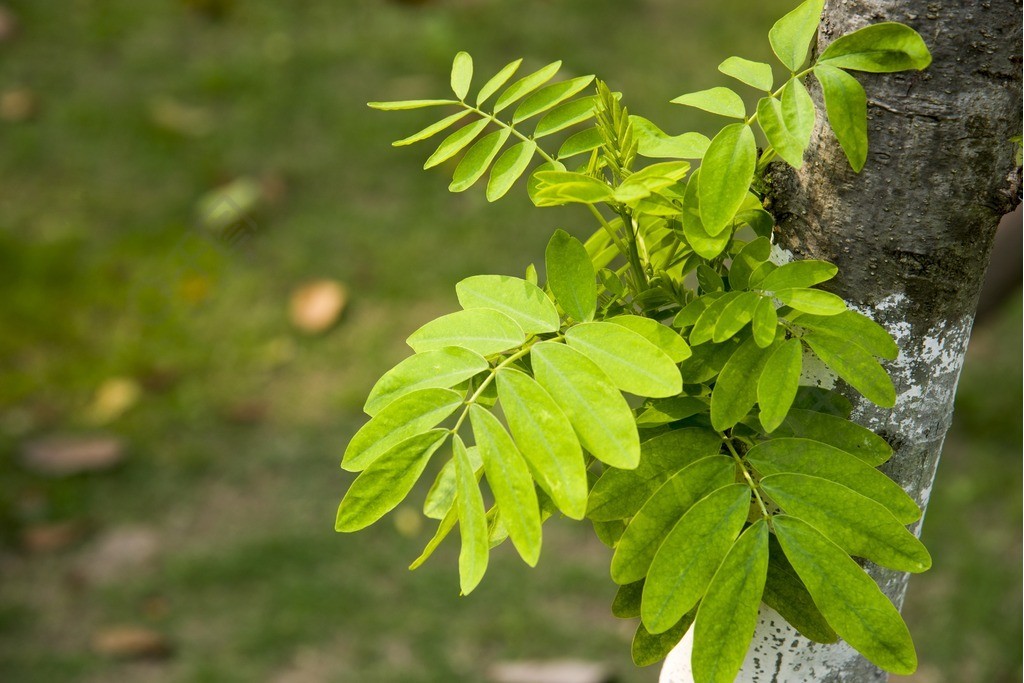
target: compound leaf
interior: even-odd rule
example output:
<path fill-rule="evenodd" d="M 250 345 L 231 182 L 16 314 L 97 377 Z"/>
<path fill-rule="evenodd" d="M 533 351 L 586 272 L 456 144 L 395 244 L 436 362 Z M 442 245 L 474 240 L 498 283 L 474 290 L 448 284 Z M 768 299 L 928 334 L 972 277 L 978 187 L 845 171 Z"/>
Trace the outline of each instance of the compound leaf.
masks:
<path fill-rule="evenodd" d="M 768 141 L 783 160 L 795 168 L 801 168 L 803 164 L 803 154 L 805 145 L 795 132 L 790 130 L 784 115 L 781 102 L 773 97 L 765 97 L 760 100 L 757 107 L 758 121 Z"/>
<path fill-rule="evenodd" d="M 629 119 L 638 143 L 638 154 L 648 158 L 698 159 L 702 158 L 710 143 L 710 139 L 700 133 L 689 132 L 674 136 L 670 136 L 649 120 L 639 116 L 630 115 Z"/>
<path fill-rule="evenodd" d="M 471 110 L 463 110 L 447 117 L 407 137 L 392 143 L 393 146 L 406 146 L 429 138 L 454 124 L 469 114 Z"/>
<path fill-rule="evenodd" d="M 691 356 L 692 351 L 680 335 L 666 325 L 650 318 L 632 315 L 621 315 L 607 320 L 608 323 L 619 325 L 640 335 L 663 351 L 674 363 L 678 363 Z"/>
<path fill-rule="evenodd" d="M 758 303 L 752 318 L 752 333 L 756 344 L 765 349 L 774 341 L 777 334 L 778 318 L 774 303 L 770 297 L 763 297 Z"/>
<path fill-rule="evenodd" d="M 596 127 L 591 127 L 578 132 L 572 135 L 564 141 L 559 150 L 557 155 L 559 159 L 567 159 L 582 153 L 589 152 L 603 145 L 604 141 L 600 129 Z M 610 197 L 611 193 L 609 189 L 607 196 Z M 594 201 L 604 201 L 602 199 Z"/>
<path fill-rule="evenodd" d="M 510 134 L 510 129 L 504 128 L 484 136 L 471 147 L 456 168 L 449 190 L 453 192 L 461 192 L 467 190 L 482 177 L 507 140 Z"/>
<path fill-rule="evenodd" d="M 556 61 L 522 78 L 511 85 L 497 98 L 492 113 L 497 114 L 514 102 L 526 96 L 549 81 L 557 73 L 561 66 L 561 61 Z"/>
<path fill-rule="evenodd" d="M 517 144 L 507 149 L 498 159 L 492 168 L 486 191 L 487 201 L 493 202 L 504 196 L 525 171 L 529 165 L 537 149 L 537 145 L 531 139 Z"/>
<path fill-rule="evenodd" d="M 562 103 L 547 112 L 539 121 L 535 129 L 533 138 L 537 139 L 555 133 L 593 118 L 598 100 L 596 96 L 589 96 Z"/>
<path fill-rule="evenodd" d="M 487 119 L 481 119 L 465 125 L 449 135 L 426 161 L 423 168 L 428 169 L 443 163 L 458 153 L 472 142 L 487 126 L 489 122 Z"/>
<path fill-rule="evenodd" d="M 786 126 L 800 144 L 801 150 L 801 161 L 803 151 L 807 146 L 813 131 L 816 118 L 816 109 L 813 101 L 805 86 L 800 79 L 793 78 L 786 85 L 781 95 L 782 115 Z"/>
<path fill-rule="evenodd" d="M 774 536 L 769 539 L 769 561 L 766 581 L 762 599 L 765 604 L 776 611 L 804 636 L 815 642 L 828 644 L 838 642 L 838 636 L 829 625 L 818 609 L 803 583 L 790 564 Z"/>
<path fill-rule="evenodd" d="M 834 315 L 847 310 L 845 302 L 836 295 L 822 290 L 806 288 L 778 289 L 774 295 L 784 304 L 796 310 L 817 315 Z"/>
<path fill-rule="evenodd" d="M 515 74 L 522 62 L 521 58 L 509 63 L 490 79 L 486 82 L 477 95 L 476 102 L 478 107 L 505 84 Z"/>
<path fill-rule="evenodd" d="M 550 109 L 563 102 L 578 93 L 592 83 L 594 79 L 594 75 L 589 75 L 571 79 L 567 81 L 547 85 L 523 100 L 514 113 L 512 122 L 517 123 Z"/>
<path fill-rule="evenodd" d="M 409 110 L 428 107 L 458 104 L 458 101 L 446 99 L 421 99 L 417 100 L 394 101 L 380 102 L 369 102 L 368 107 L 383 111 Z"/>
<path fill-rule="evenodd" d="M 857 457 L 873 467 L 877 467 L 887 461 L 892 455 L 892 449 L 884 439 L 868 429 L 841 417 L 821 412 L 795 408 L 790 410 L 785 420 L 775 433 L 778 437 L 794 437 L 815 440 L 835 447 Z"/>
<path fill-rule="evenodd" d="M 880 325 L 861 313 L 852 310 L 848 310 L 833 316 L 801 315 L 793 321 L 805 328 L 837 337 L 860 346 L 873 355 L 889 360 L 895 360 L 899 353 L 899 349 L 890 334 Z"/>
<path fill-rule="evenodd" d="M 693 623 L 696 612 L 695 608 L 677 622 L 673 627 L 660 634 L 651 634 L 641 622 L 637 628 L 631 646 L 631 656 L 635 665 L 641 667 L 652 665 L 664 659 L 669 653 L 681 640 Z"/>
<path fill-rule="evenodd" d="M 773 292 L 779 290 L 797 288 L 807 288 L 833 278 L 838 271 L 837 267 L 830 263 L 818 260 L 799 260 L 780 266 L 765 276 L 756 286 L 760 290 Z"/>
<path fill-rule="evenodd" d="M 771 241 L 766 237 L 759 237 L 747 243 L 733 259 L 728 275 L 731 290 L 743 290 L 748 288 L 750 277 L 753 271 L 768 260 L 771 252 Z"/>

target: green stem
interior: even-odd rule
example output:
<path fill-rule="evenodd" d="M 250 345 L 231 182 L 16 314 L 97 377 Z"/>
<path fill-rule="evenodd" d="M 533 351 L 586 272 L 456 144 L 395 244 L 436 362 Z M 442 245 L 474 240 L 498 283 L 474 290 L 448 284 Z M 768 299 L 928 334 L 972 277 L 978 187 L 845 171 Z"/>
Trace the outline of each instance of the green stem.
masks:
<path fill-rule="evenodd" d="M 507 129 L 514 135 L 524 142 L 536 141 L 529 137 L 523 134 L 511 125 L 499 119 L 493 114 L 488 113 L 477 107 L 469 105 L 464 102 L 460 102 L 463 106 L 503 128 Z M 557 160 L 546 152 L 538 145 L 536 149 L 537 152 L 545 161 L 554 164 Z"/>
<path fill-rule="evenodd" d="M 742 459 L 732 444 L 730 439 L 723 433 L 719 431 L 719 435 L 723 442 L 742 471 L 745 479 L 753 494 L 761 510 L 763 516 L 766 521 L 770 521 L 770 516 L 763 500 L 760 495 L 758 488 Z"/>
<path fill-rule="evenodd" d="M 628 238 L 628 248 L 627 258 L 635 275 L 639 292 L 641 293 L 649 289 L 649 283 L 637 246 L 637 236 L 633 224 L 632 217 L 627 209 L 623 207 L 620 209 L 619 214 L 623 223 L 623 230 Z"/>

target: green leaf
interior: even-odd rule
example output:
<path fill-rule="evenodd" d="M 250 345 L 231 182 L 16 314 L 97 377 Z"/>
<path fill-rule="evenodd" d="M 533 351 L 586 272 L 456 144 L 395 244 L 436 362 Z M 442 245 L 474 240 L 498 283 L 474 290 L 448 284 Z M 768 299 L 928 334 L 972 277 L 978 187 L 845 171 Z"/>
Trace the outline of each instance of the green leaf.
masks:
<path fill-rule="evenodd" d="M 638 143 L 638 153 L 642 156 L 649 158 L 664 158 L 701 159 L 711 141 L 705 136 L 695 132 L 689 132 L 674 136 L 668 135 L 648 119 L 634 115 L 630 115 L 629 120 L 632 125 L 634 134 Z"/>
<path fill-rule="evenodd" d="M 530 376 L 507 367 L 499 371 L 497 377 L 498 394 L 506 418 L 517 445 L 541 488 L 551 497 L 557 508 L 572 519 L 582 519 L 586 511 L 587 481 L 582 451 L 568 418 L 547 391 Z"/>
<path fill-rule="evenodd" d="M 429 169 L 446 161 L 455 155 L 471 143 L 487 126 L 489 122 L 487 119 L 481 119 L 465 125 L 449 135 L 426 161 L 423 169 Z"/>
<path fill-rule="evenodd" d="M 724 87 L 714 87 L 709 89 L 682 95 L 672 100 L 673 103 L 696 108 L 715 114 L 731 118 L 743 119 L 746 115 L 743 101 L 741 97 L 731 89 Z"/>
<path fill-rule="evenodd" d="M 855 456 L 873 467 L 877 467 L 887 461 L 892 455 L 892 449 L 884 439 L 868 429 L 839 416 L 808 410 L 794 408 L 790 411 L 781 427 L 775 432 L 776 436 L 804 438 L 822 442 Z"/>
<path fill-rule="evenodd" d="M 638 625 L 631 646 L 631 655 L 635 666 L 644 667 L 662 661 L 681 640 L 693 623 L 696 609 L 686 615 L 672 627 L 663 633 L 657 634 L 651 634 L 642 623 Z"/>
<path fill-rule="evenodd" d="M 604 141 L 599 128 L 593 127 L 578 132 L 567 138 L 560 148 L 557 155 L 559 159 L 564 159 L 572 157 L 582 153 L 589 152 L 602 146 Z"/>
<path fill-rule="evenodd" d="M 743 290 L 748 288 L 750 276 L 754 269 L 768 260 L 771 252 L 771 241 L 766 237 L 759 237 L 747 243 L 733 259 L 728 273 L 730 288 L 734 290 Z"/>
<path fill-rule="evenodd" d="M 493 202 L 504 196 L 525 171 L 532 160 L 538 146 L 531 139 L 517 144 L 507 149 L 498 159 L 492 168 L 486 191 L 487 201 Z"/>
<path fill-rule="evenodd" d="M 561 66 L 561 61 L 556 61 L 522 78 L 511 85 L 497 98 L 492 113 L 497 114 L 514 102 L 526 96 L 549 81 L 557 73 Z"/>
<path fill-rule="evenodd" d="M 699 264 L 696 269 L 696 276 L 699 287 L 704 293 L 709 293 L 717 291 L 724 291 L 725 287 L 723 279 L 716 270 L 705 264 Z"/>
<path fill-rule="evenodd" d="M 707 411 L 708 407 L 707 401 L 701 398 L 685 396 L 662 399 L 655 399 L 647 403 L 642 411 L 636 418 L 637 426 L 643 428 L 651 428 L 669 424 L 692 416 L 698 413 Z"/>
<path fill-rule="evenodd" d="M 599 521 L 607 521 L 631 517 L 639 511 L 650 496 L 674 473 L 699 460 L 719 453 L 723 442 L 715 432 L 700 428 L 684 428 L 670 431 L 646 441 L 641 446 L 642 457 L 638 466 L 633 470 L 607 469 L 594 485 L 589 498 L 587 512 L 588 518 Z"/>
<path fill-rule="evenodd" d="M 755 139 L 750 127 L 741 123 L 727 125 L 714 137 L 703 159 L 698 190 L 701 221 L 709 235 L 714 236 L 726 230 L 746 198 L 755 170 L 757 155 Z"/>
<path fill-rule="evenodd" d="M 756 286 L 759 290 L 768 291 L 797 288 L 807 288 L 831 279 L 837 274 L 838 268 L 830 263 L 818 260 L 799 260 L 780 266 L 767 275 Z"/>
<path fill-rule="evenodd" d="M 900 571 L 919 573 L 931 568 L 931 558 L 923 544 L 882 505 L 844 486 L 822 478 L 798 474 L 777 474 L 762 478 L 760 486 L 785 513 L 808 523 L 851 555 L 867 559 L 881 566 Z"/>
<path fill-rule="evenodd" d="M 541 118 L 536 127 L 533 135 L 533 139 L 544 137 L 589 120 L 594 117 L 598 98 L 594 96 L 589 96 L 562 103 L 552 109 Z"/>
<path fill-rule="evenodd" d="M 762 298 L 754 292 L 745 291 L 741 293 L 723 308 L 714 328 L 712 339 L 715 343 L 720 343 L 735 336 L 752 318 L 757 306 Z"/>
<path fill-rule="evenodd" d="M 774 295 L 784 304 L 796 310 L 817 315 L 834 315 L 846 311 L 846 305 L 842 298 L 832 293 L 820 290 L 807 288 L 779 289 Z"/>
<path fill-rule="evenodd" d="M 496 310 L 479 308 L 460 311 L 440 317 L 423 325 L 407 339 L 407 343 L 416 353 L 452 346 L 468 349 L 484 356 L 495 354 L 522 345 L 526 340 L 526 336 L 522 329 L 512 318 Z"/>
<path fill-rule="evenodd" d="M 903 524 L 910 524 L 921 518 L 921 511 L 916 504 L 899 485 L 880 472 L 856 457 L 824 443 L 798 438 L 777 438 L 755 445 L 746 455 L 746 459 L 764 476 L 782 473 L 793 473 L 819 477 L 835 482 L 882 504 Z"/>
<path fill-rule="evenodd" d="M 707 294 L 697 297 L 684 307 L 674 318 L 672 324 L 675 327 L 682 329 L 693 326 L 712 302 L 724 294 L 721 292 L 712 292 Z"/>
<path fill-rule="evenodd" d="M 513 319 L 522 329 L 528 335 L 558 331 L 560 324 L 558 313 L 553 303 L 539 287 L 520 278 L 496 275 L 482 275 L 468 278 L 461 281 L 455 286 L 459 302 L 464 309 L 487 308 L 496 310 Z"/>
<path fill-rule="evenodd" d="M 545 260 L 548 284 L 557 302 L 569 317 L 577 321 L 588 321 L 593 319 L 596 311 L 596 272 L 584 245 L 577 239 L 562 230 L 556 230 L 549 241 L 545 253 Z"/>
<path fill-rule="evenodd" d="M 663 633 L 677 623 L 704 595 L 710 581 L 736 539 L 747 517 L 750 504 L 750 489 L 744 484 L 731 484 L 710 494 L 691 507 L 673 528 L 660 547 L 651 565 L 644 588 L 641 610 L 643 624 L 651 634 Z"/>
<path fill-rule="evenodd" d="M 700 168 L 691 175 L 685 190 L 683 200 L 683 210 L 681 218 L 683 233 L 686 243 L 700 256 L 709 260 L 714 259 L 725 250 L 732 238 L 731 231 L 725 231 L 713 236 L 706 229 L 701 219 L 700 204 L 699 182 Z"/>
<path fill-rule="evenodd" d="M 592 83 L 595 78 L 592 74 L 545 86 L 525 99 L 517 108 L 512 119 L 512 123 L 517 123 L 550 109 L 554 107 L 580 92 Z"/>
<path fill-rule="evenodd" d="M 392 401 L 359 429 L 349 442 L 342 460 L 342 468 L 351 471 L 361 471 L 397 444 L 412 436 L 433 428 L 453 413 L 463 401 L 463 394 L 444 388 L 425 388 L 413 391 Z"/>
<path fill-rule="evenodd" d="M 774 340 L 777 334 L 778 318 L 774 303 L 771 298 L 766 297 L 759 301 L 752 317 L 752 333 L 756 344 L 763 348 L 768 347 Z"/>
<path fill-rule="evenodd" d="M 672 359 L 659 348 L 640 335 L 622 326 L 606 322 L 591 322 L 572 326 L 565 333 L 566 342 L 569 346 L 585 355 L 604 371 L 618 389 L 640 396 L 651 397 L 666 397 L 678 395 L 682 390 L 682 380 L 678 369 Z"/>
<path fill-rule="evenodd" d="M 369 526 L 397 506 L 407 495 L 421 475 L 433 453 L 443 444 L 449 434 L 448 430 L 436 429 L 403 440 L 370 463 L 356 478 L 341 502 L 337 513 L 335 529 L 340 532 L 353 532 Z"/>
<path fill-rule="evenodd" d="M 828 46 L 818 59 L 818 64 L 827 64 L 834 67 L 877 73 L 888 73 L 914 69 L 922 70 L 931 64 L 931 55 L 921 36 L 911 28 L 903 24 L 891 22 L 883 22 L 870 25 L 838 38 Z"/>
<path fill-rule="evenodd" d="M 637 618 L 640 616 L 640 608 L 644 581 L 641 581 L 619 586 L 613 601 L 611 609 L 614 616 L 624 619 Z"/>
<path fill-rule="evenodd" d="M 816 108 L 810 95 L 800 79 L 792 78 L 783 89 L 781 97 L 783 120 L 787 128 L 801 145 L 801 156 L 809 143 L 816 120 Z"/>
<path fill-rule="evenodd" d="M 538 185 L 535 195 L 535 202 L 540 206 L 553 206 L 572 202 L 590 204 L 609 201 L 613 199 L 613 191 L 606 183 L 581 173 L 552 171 L 542 171 L 534 174 L 538 181 Z"/>
<path fill-rule="evenodd" d="M 895 360 L 900 351 L 893 339 L 884 328 L 863 314 L 852 310 L 848 310 L 833 316 L 801 315 L 793 321 L 807 329 L 833 336 L 858 345 L 873 355 L 889 360 Z"/>
<path fill-rule="evenodd" d="M 893 673 L 908 675 L 916 669 L 917 659 L 909 632 L 898 612 L 867 573 L 854 562 L 845 552 L 806 523 L 793 517 L 778 515 L 773 518 L 773 527 L 786 556 L 814 599 L 815 603 L 835 632 L 877 666 Z"/>
<path fill-rule="evenodd" d="M 541 342 L 532 347 L 530 355 L 535 376 L 540 385 L 545 388 L 569 419 L 583 446 L 598 459 L 611 466 L 621 468 L 635 468 L 640 458 L 639 439 L 631 410 L 623 397 L 613 386 L 603 371 L 586 356 L 563 344 L 552 342 Z"/>
<path fill-rule="evenodd" d="M 514 74 L 522 63 L 522 59 L 518 59 L 509 63 L 490 79 L 485 84 L 480 90 L 476 99 L 476 103 L 478 107 L 506 83 Z"/>
<path fill-rule="evenodd" d="M 895 389 L 889 376 L 872 355 L 857 345 L 848 343 L 834 336 L 812 332 L 804 335 L 802 339 L 815 353 L 822 360 L 844 380 L 868 399 L 885 409 L 895 405 Z"/>
<path fill-rule="evenodd" d="M 767 432 L 772 432 L 783 422 L 795 398 L 802 368 L 802 345 L 798 339 L 790 339 L 779 344 L 766 363 L 757 384 L 757 398 L 761 410 L 760 417 L 761 422 Z"/>
<path fill-rule="evenodd" d="M 486 513 L 482 496 L 475 473 L 461 438 L 455 434 L 453 441 L 457 486 L 456 504 L 462 542 L 459 558 L 460 588 L 463 595 L 468 595 L 479 583 L 486 571 L 489 557 L 489 537 Z"/>
<path fill-rule="evenodd" d="M 455 505 L 452 505 L 440 523 L 434 535 L 425 547 L 421 554 L 409 565 L 409 570 L 415 570 L 424 564 L 443 541 L 454 527 L 458 519 L 458 512 Z"/>
<path fill-rule="evenodd" d="M 769 40 L 774 52 L 781 62 L 795 73 L 806 60 L 809 44 L 817 30 L 825 0 L 807 0 L 777 21 L 769 32 Z"/>
<path fill-rule="evenodd" d="M 423 99 L 419 100 L 392 101 L 384 102 L 369 102 L 368 107 L 375 109 L 385 111 L 408 110 L 428 107 L 459 104 L 457 100 L 439 99 Z"/>
<path fill-rule="evenodd" d="M 852 403 L 845 397 L 835 391 L 815 386 L 800 386 L 793 406 L 800 409 L 811 410 L 843 418 L 849 418 L 852 412 Z"/>
<path fill-rule="evenodd" d="M 724 310 L 743 293 L 734 291 L 726 293 L 709 304 L 694 324 L 690 332 L 689 339 L 690 346 L 697 346 L 711 340 L 716 326 Z"/>
<path fill-rule="evenodd" d="M 838 642 L 838 636 L 829 625 L 818 609 L 803 583 L 785 556 L 773 535 L 769 540 L 769 561 L 766 581 L 762 598 L 763 602 L 778 613 L 803 636 L 815 642 L 828 644 Z"/>
<path fill-rule="evenodd" d="M 510 129 L 504 128 L 487 135 L 475 143 L 461 160 L 455 171 L 452 182 L 449 187 L 450 192 L 461 192 L 467 190 L 482 177 L 510 135 Z"/>
<path fill-rule="evenodd" d="M 452 90 L 460 101 L 465 100 L 470 88 L 473 74 L 473 61 L 470 55 L 464 51 L 460 51 L 456 55 L 454 59 L 450 78 Z"/>
<path fill-rule="evenodd" d="M 727 456 L 715 455 L 697 461 L 681 470 L 666 481 L 646 502 L 632 519 L 616 547 L 611 563 L 611 577 L 618 584 L 629 584 L 644 578 L 665 536 L 694 504 L 708 494 L 732 483 L 736 475 L 736 465 Z"/>
<path fill-rule="evenodd" d="M 820 64 L 814 67 L 814 74 L 821 86 L 829 123 L 854 171 L 860 172 L 866 162 L 868 146 L 867 129 L 867 99 L 865 91 L 855 78 L 843 71 L 827 64 Z"/>
<path fill-rule="evenodd" d="M 780 101 L 772 97 L 765 97 L 760 100 L 757 107 L 758 121 L 768 141 L 782 159 L 795 168 L 801 168 L 803 164 L 804 143 L 794 132 L 789 129 L 783 113 Z"/>
<path fill-rule="evenodd" d="M 498 420 L 486 409 L 473 405 L 469 408 L 473 431 L 483 461 L 486 477 L 501 513 L 501 517 L 514 545 L 522 558 L 530 566 L 535 566 L 541 550 L 541 527 L 538 502 L 529 468 L 512 439 Z"/>
<path fill-rule="evenodd" d="M 684 384 L 701 384 L 715 378 L 740 346 L 743 340 L 739 338 L 734 338 L 720 344 L 705 344 L 695 348 L 692 356 L 681 364 L 680 369 Z"/>
<path fill-rule="evenodd" d="M 692 664 L 695 680 L 711 683 L 732 683 L 739 672 L 753 636 L 767 573 L 769 550 L 769 533 L 767 523 L 762 519 L 750 526 L 733 545 L 715 574 L 698 609 L 695 621 Z"/>
<path fill-rule="evenodd" d="M 454 124 L 469 114 L 469 109 L 457 112 L 407 137 L 392 143 L 393 146 L 406 146 L 429 138 Z"/>
<path fill-rule="evenodd" d="M 757 401 L 757 381 L 768 359 L 775 349 L 775 345 L 764 348 L 759 347 L 753 339 L 747 339 L 731 357 L 722 369 L 712 391 L 710 416 L 714 428 L 720 432 L 732 427 L 746 416 Z"/>
<path fill-rule="evenodd" d="M 455 462 L 454 458 L 450 458 L 440 470 L 425 499 L 423 510 L 425 516 L 434 519 L 443 520 L 451 509 L 454 503 L 456 494 L 456 481 Z M 475 472 L 479 475 L 483 466 L 482 459 L 476 446 L 466 449 Z"/>
<path fill-rule="evenodd" d="M 371 390 L 363 409 L 369 416 L 374 416 L 393 401 L 414 391 L 430 388 L 448 389 L 488 369 L 489 365 L 480 355 L 466 349 L 453 347 L 433 350 L 407 358 L 383 375 Z"/>
<path fill-rule="evenodd" d="M 749 60 L 735 56 L 731 56 L 717 66 L 720 72 L 754 88 L 770 92 L 773 87 L 774 78 L 772 68 L 769 64 Z"/>
<path fill-rule="evenodd" d="M 624 327 L 640 335 L 663 351 L 674 363 L 678 363 L 689 357 L 692 353 L 689 347 L 680 335 L 666 325 L 649 318 L 633 315 L 622 315 L 608 319 L 607 322 Z"/>

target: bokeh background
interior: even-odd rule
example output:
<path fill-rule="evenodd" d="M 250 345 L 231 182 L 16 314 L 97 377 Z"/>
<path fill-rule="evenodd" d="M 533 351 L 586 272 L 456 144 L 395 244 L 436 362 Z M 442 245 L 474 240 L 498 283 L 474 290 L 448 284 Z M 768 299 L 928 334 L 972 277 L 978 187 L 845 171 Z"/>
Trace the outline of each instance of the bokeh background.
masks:
<path fill-rule="evenodd" d="M 625 95 L 628 106 L 675 133 L 710 123 L 667 102 L 681 93 L 723 83 L 714 66 L 730 54 L 767 59 L 766 31 L 791 0 L 518 0 L 303 0 L 294 2 L 209 0 L 24 0 L 0 4 L 0 681 L 484 682 L 495 662 L 568 657 L 600 663 L 626 682 L 656 681 L 657 669 L 633 670 L 628 653 L 633 625 L 610 616 L 609 551 L 584 527 L 550 522 L 540 568 L 529 572 L 505 547 L 496 553 L 484 584 L 469 598 L 458 598 L 455 542 L 415 573 L 405 568 L 433 532 L 407 505 L 368 532 L 340 537 L 332 531 L 335 507 L 351 477 L 337 468 L 346 440 L 362 422 L 361 403 L 376 377 L 406 354 L 403 338 L 421 323 L 456 306 L 453 282 L 479 272 L 518 274 L 541 254 L 553 227 L 587 233 L 588 217 L 569 210 L 533 210 L 520 187 L 494 208 L 476 190 L 452 197 L 444 173 L 418 170 L 432 145 L 393 149 L 388 143 L 427 124 L 433 112 L 377 113 L 363 106 L 367 100 L 445 96 L 450 59 L 461 48 L 475 55 L 479 78 L 521 55 L 532 68 L 562 57 L 568 74 L 597 73 Z M 918 683 L 1018 681 L 1021 673 L 1021 305 L 1018 285 L 996 302 L 975 331 L 924 535 L 936 568 L 912 581 L 905 612 L 922 655 Z"/>

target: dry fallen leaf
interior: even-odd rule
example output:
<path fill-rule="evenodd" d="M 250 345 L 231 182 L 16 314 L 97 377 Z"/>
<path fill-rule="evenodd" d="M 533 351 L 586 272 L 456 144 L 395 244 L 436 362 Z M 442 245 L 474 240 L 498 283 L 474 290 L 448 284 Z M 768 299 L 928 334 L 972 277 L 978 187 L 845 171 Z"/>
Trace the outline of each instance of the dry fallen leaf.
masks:
<path fill-rule="evenodd" d="M 324 332 L 336 323 L 347 303 L 347 291 L 341 283 L 333 280 L 320 280 L 303 285 L 292 292 L 290 304 L 290 318 L 293 325 L 301 331 L 312 334 Z"/>
<path fill-rule="evenodd" d="M 118 626 L 104 629 L 98 632 L 92 638 L 92 649 L 100 655 L 122 659 L 157 659 L 164 658 L 170 655 L 172 651 L 170 643 L 164 635 L 156 631 L 141 626 Z"/>
<path fill-rule="evenodd" d="M 27 88 L 22 87 L 8 90 L 0 94 L 0 119 L 12 123 L 19 123 L 27 121 L 35 117 L 38 112 L 38 99 L 34 92 Z"/>

